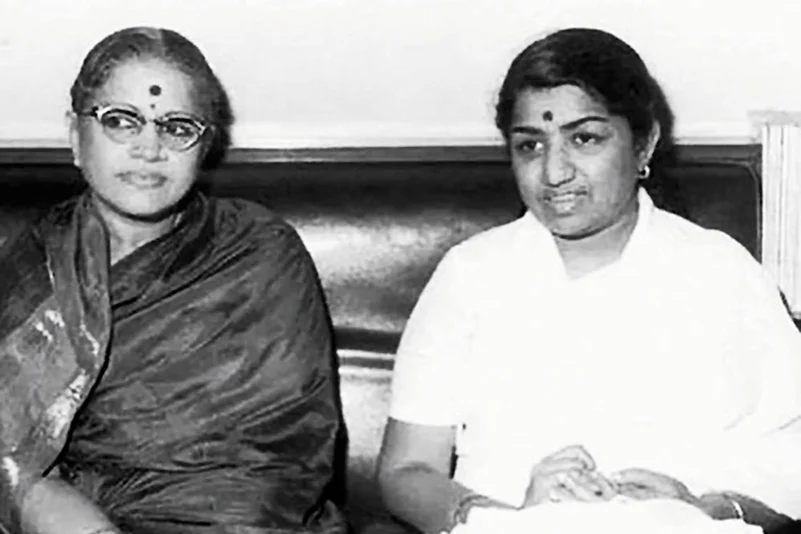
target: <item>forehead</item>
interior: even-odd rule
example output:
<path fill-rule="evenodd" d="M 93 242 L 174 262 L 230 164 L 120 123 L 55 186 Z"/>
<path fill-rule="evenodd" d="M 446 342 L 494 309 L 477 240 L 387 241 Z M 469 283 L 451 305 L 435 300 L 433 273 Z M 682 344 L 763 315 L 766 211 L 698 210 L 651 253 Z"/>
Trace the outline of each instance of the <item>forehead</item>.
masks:
<path fill-rule="evenodd" d="M 606 107 L 582 89 L 573 85 L 562 85 L 553 88 L 537 89 L 525 89 L 520 92 L 516 99 L 512 117 L 512 125 L 546 125 L 552 121 L 554 127 L 591 115 L 605 117 L 611 117 Z"/>
<path fill-rule="evenodd" d="M 173 65 L 160 59 L 132 59 L 115 66 L 106 82 L 97 93 L 96 100 L 111 103 L 132 105 L 143 111 L 151 109 L 158 113 L 177 111 L 200 113 L 196 95 L 191 77 L 186 74 Z"/>

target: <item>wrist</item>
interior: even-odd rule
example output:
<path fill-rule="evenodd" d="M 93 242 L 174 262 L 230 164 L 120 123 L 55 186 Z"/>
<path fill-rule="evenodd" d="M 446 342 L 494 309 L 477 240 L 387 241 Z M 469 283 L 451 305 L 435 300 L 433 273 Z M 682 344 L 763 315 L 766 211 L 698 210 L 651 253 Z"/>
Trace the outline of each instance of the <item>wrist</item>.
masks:
<path fill-rule="evenodd" d="M 724 497 L 729 501 L 734 510 L 736 515 L 736 519 L 740 520 L 745 521 L 745 512 L 743 507 L 741 503 L 737 499 L 737 498 L 727 493 L 723 493 Z"/>
<path fill-rule="evenodd" d="M 478 507 L 488 508 L 491 507 L 509 509 L 516 509 L 516 508 L 480 494 L 472 492 L 468 492 L 459 498 L 452 512 L 448 531 L 453 530 L 457 525 L 466 523 L 470 512 L 473 508 Z"/>
<path fill-rule="evenodd" d="M 469 491 L 460 496 L 453 506 L 450 512 L 445 530 L 442 532 L 450 532 L 459 525 L 467 522 L 468 516 L 470 511 L 482 497 L 481 495 Z"/>
<path fill-rule="evenodd" d="M 718 520 L 724 520 L 735 519 L 744 520 L 744 512 L 742 507 L 738 501 L 732 497 L 723 493 L 708 493 L 703 495 L 699 499 L 699 508 L 712 518 Z"/>

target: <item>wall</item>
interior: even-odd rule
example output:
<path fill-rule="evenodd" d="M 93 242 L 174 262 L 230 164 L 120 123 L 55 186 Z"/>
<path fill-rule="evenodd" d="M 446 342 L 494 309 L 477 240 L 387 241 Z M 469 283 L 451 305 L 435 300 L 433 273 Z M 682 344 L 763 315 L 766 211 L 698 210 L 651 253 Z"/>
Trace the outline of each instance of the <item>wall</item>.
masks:
<path fill-rule="evenodd" d="M 118 27 L 141 24 L 163 25 L 179 30 L 199 44 L 228 87 L 239 121 L 234 134 L 238 146 L 319 146 L 492 143 L 498 139 L 492 125 L 492 97 L 512 56 L 524 45 L 547 30 L 570 25 L 597 26 L 615 32 L 637 48 L 667 91 L 678 117 L 677 132 L 686 141 L 748 142 L 752 134 L 747 112 L 763 108 L 801 109 L 801 31 L 801 3 L 796 0 L 762 0 L 756 3 L 727 0 L 257 0 L 0 0 L 0 144 L 63 144 L 68 89 L 85 53 L 100 38 Z"/>

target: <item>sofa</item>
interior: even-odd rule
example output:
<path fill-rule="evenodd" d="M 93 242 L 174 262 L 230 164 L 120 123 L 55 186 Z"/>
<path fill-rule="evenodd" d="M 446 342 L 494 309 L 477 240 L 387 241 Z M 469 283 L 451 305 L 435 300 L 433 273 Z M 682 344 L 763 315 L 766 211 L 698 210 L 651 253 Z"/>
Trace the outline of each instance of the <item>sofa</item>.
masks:
<path fill-rule="evenodd" d="M 333 323 L 340 365 L 341 393 L 348 435 L 345 508 L 355 532 L 366 533 L 402 532 L 407 528 L 392 520 L 383 508 L 372 478 L 387 413 L 393 356 L 408 315 L 437 262 L 449 247 L 479 231 L 517 218 L 523 210 L 501 146 L 457 147 L 426 147 L 280 150 L 232 150 L 221 167 L 204 175 L 199 186 L 212 195 L 243 197 L 270 206 L 295 226 L 315 259 Z M 756 145 L 680 145 L 672 162 L 648 180 L 657 203 L 702 225 L 726 231 L 758 258 L 760 251 L 760 147 Z M 59 148 L 0 148 L 0 228 L 32 218 L 52 204 L 84 188 L 67 149 Z"/>

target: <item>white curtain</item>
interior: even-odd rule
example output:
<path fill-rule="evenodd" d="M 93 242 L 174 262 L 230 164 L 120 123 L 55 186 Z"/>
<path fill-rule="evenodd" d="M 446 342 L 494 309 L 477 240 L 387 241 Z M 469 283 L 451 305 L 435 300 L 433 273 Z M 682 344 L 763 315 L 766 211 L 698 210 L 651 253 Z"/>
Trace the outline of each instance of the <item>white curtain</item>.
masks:
<path fill-rule="evenodd" d="M 764 111 L 752 114 L 753 121 L 760 131 L 762 150 L 762 181 L 763 191 L 762 214 L 762 263 L 774 277 L 785 296 L 794 316 L 801 317 L 801 112 Z"/>

